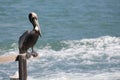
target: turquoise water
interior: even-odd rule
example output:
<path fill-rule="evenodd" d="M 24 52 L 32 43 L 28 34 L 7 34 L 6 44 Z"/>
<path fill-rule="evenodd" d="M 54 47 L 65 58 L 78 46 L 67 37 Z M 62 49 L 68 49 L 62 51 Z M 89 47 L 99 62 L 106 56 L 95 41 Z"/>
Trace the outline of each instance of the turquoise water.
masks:
<path fill-rule="evenodd" d="M 28 19 L 29 12 L 36 12 L 38 15 L 42 33 L 42 38 L 40 38 L 35 46 L 35 50 L 38 52 L 41 57 L 38 59 L 28 61 L 28 79 L 31 80 L 119 80 L 120 78 L 120 25 L 120 4 L 119 6 L 120 0 L 66 0 L 68 1 L 62 0 L 40 0 L 28 1 L 22 0 L 18 1 L 14 0 L 1 0 L 0 3 L 0 55 L 7 55 L 14 54 L 18 53 L 18 41 L 19 37 L 24 31 L 28 30 L 32 30 L 32 26 Z M 17 71 L 17 63 L 11 62 L 13 63 L 0 64 L 0 80 L 9 80 L 9 77 Z"/>

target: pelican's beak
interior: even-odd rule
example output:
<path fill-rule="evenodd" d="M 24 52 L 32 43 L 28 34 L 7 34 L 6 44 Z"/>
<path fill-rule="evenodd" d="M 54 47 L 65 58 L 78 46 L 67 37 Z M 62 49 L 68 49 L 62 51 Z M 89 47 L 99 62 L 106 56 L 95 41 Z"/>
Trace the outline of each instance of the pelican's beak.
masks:
<path fill-rule="evenodd" d="M 35 25 L 34 29 L 39 33 L 40 37 L 42 37 L 41 32 L 41 31 L 38 20 L 36 19 L 32 20 L 34 21 L 34 27 Z"/>

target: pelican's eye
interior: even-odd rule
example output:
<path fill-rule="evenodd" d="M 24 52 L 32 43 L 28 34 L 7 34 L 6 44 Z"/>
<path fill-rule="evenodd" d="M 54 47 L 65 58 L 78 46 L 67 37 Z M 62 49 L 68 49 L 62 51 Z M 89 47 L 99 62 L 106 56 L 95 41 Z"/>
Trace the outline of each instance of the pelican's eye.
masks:
<path fill-rule="evenodd" d="M 34 19 L 37 20 L 37 19 L 38 18 L 34 17 L 31 19 L 34 20 Z"/>

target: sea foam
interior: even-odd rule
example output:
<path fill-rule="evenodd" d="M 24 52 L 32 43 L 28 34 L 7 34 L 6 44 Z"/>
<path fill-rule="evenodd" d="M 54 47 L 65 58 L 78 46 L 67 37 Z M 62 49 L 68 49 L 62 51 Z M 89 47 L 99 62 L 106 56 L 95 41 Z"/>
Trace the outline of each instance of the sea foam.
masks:
<path fill-rule="evenodd" d="M 61 45 L 62 44 L 68 45 L 59 50 L 55 51 L 57 50 L 52 49 L 50 45 L 48 46 L 43 47 L 45 48 L 36 49 L 39 54 L 40 58 L 38 59 L 28 60 L 28 74 L 29 72 L 28 79 L 31 80 L 119 80 L 120 78 L 119 73 L 120 75 L 120 38 L 118 37 L 104 36 L 102 37 L 89 39 L 75 40 L 60 41 Z M 19 52 L 15 49 L 5 52 L 5 54 L 3 55 L 15 54 Z M 13 69 L 16 68 L 11 66 L 15 64 L 9 64 Z M 10 71 L 8 71 L 9 73 L 7 74 L 10 74 Z M 1 76 L 0 76 L 1 79 L 3 77 Z M 2 70 L 2 67 L 1 68 Z"/>

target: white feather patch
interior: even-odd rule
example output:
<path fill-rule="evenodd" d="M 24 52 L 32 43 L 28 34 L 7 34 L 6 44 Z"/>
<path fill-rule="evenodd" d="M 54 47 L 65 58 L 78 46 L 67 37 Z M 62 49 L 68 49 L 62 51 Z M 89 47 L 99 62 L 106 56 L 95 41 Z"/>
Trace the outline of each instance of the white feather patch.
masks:
<path fill-rule="evenodd" d="M 35 30 L 38 31 L 39 31 L 39 29 L 36 25 Z"/>

